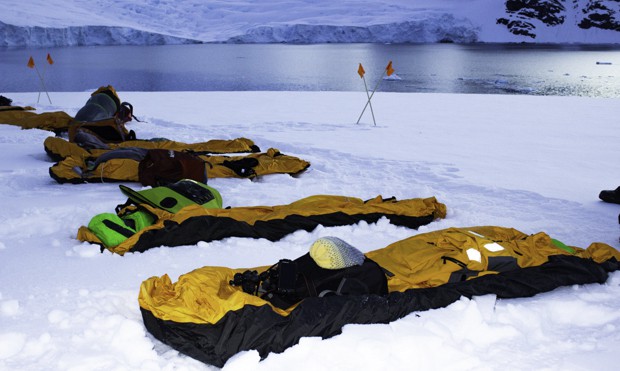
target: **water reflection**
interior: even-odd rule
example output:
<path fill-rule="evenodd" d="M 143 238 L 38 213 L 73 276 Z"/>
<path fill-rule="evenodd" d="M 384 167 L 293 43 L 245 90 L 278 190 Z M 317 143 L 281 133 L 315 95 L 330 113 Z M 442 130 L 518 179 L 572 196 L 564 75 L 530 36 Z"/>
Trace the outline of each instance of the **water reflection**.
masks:
<path fill-rule="evenodd" d="M 365 89 L 357 73 L 358 63 L 363 63 L 369 85 L 374 86 L 379 79 L 388 61 L 392 60 L 400 80 L 382 82 L 379 90 L 399 92 L 426 92 L 502 94 L 573 95 L 604 97 L 620 97 L 620 46 L 574 46 L 498 44 L 480 45 L 432 44 L 412 45 L 351 44 L 295 45 L 267 44 L 250 45 L 205 44 L 201 45 L 79 47 L 44 49 L 5 49 L 1 51 L 0 70 L 0 91 L 38 91 L 38 80 L 35 73 L 26 67 L 27 60 L 32 55 L 40 69 L 45 73 L 48 88 L 53 91 L 85 91 L 109 84 L 126 91 L 193 91 L 274 90 L 359 91 Z M 45 56 L 50 51 L 56 63 L 49 67 L 45 62 Z"/>

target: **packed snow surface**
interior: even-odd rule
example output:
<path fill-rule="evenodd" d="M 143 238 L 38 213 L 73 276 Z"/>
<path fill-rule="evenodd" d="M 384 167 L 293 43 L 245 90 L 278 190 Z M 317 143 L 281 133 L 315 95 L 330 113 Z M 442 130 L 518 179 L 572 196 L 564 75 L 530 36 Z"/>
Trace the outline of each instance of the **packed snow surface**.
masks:
<path fill-rule="evenodd" d="M 47 175 L 51 163 L 42 146 L 50 132 L 0 125 L 0 192 L 2 199 L 0 223 L 0 370 L 208 370 L 214 368 L 181 354 L 151 337 L 143 325 L 136 296 L 142 280 L 167 273 L 174 282 L 179 276 L 201 266 L 256 267 L 303 255 L 319 237 L 335 236 L 367 252 L 419 233 L 454 227 L 497 225 L 532 233 L 542 231 L 569 245 L 586 247 L 592 242 L 604 242 L 618 248 L 620 206 L 598 201 L 598 191 L 620 186 L 620 164 L 617 159 L 620 108 L 617 99 L 566 97 L 376 93 L 373 99 L 376 127 L 367 111 L 358 125 L 354 124 L 367 99 L 364 92 L 120 92 L 121 99 L 133 103 L 139 122 L 129 124 L 140 138 L 163 137 L 188 142 L 249 137 L 264 150 L 271 147 L 312 162 L 308 171 L 297 177 L 270 174 L 255 181 L 240 179 L 212 179 L 208 183 L 220 191 L 227 206 L 286 204 L 313 194 L 347 195 L 366 199 L 380 195 L 402 199 L 434 196 L 448 207 L 448 217 L 413 231 L 381 220 L 377 223 L 296 232 L 276 242 L 235 237 L 191 246 L 165 247 L 119 256 L 75 239 L 77 229 L 97 213 L 109 212 L 126 200 L 116 184 L 59 185 Z M 341 335 L 329 339 L 305 338 L 281 354 L 271 354 L 261 362 L 256 351 L 244 351 L 228 361 L 225 370 L 407 370 L 412 368 L 424 370 L 616 370 L 620 339 L 620 273 L 613 273 L 605 284 L 566 287 L 530 298 L 499 300 L 492 295 L 461 300 L 443 309 L 415 313 L 386 325 L 346 325 Z M 36 93 L 3 93 L 19 105 L 36 105 L 38 112 L 62 110 L 72 115 L 88 100 L 88 93 L 50 93 L 53 105 L 36 104 Z M 126 184 L 135 189 L 143 188 L 137 183 Z"/>

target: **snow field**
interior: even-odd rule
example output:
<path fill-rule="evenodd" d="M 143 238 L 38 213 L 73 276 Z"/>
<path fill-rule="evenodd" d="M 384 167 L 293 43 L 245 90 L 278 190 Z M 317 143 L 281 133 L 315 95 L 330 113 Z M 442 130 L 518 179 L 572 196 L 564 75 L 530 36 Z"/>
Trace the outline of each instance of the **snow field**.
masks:
<path fill-rule="evenodd" d="M 173 248 L 163 247 L 121 257 L 75 239 L 76 230 L 98 213 L 109 212 L 126 199 L 115 184 L 59 185 L 47 175 L 52 162 L 43 153 L 43 140 L 52 133 L 0 125 L 0 191 L 3 206 L 0 210 L 0 360 L 1 370 L 200 370 L 213 369 L 158 342 L 144 329 L 137 301 L 140 283 L 151 276 L 169 274 L 172 280 L 200 266 L 255 267 L 304 254 L 317 237 L 336 236 L 367 252 L 416 234 L 456 226 L 494 225 L 513 227 L 529 234 L 543 231 L 571 246 L 586 247 L 597 240 L 619 248 L 618 206 L 597 200 L 599 190 L 615 188 L 619 183 L 620 165 L 614 160 L 620 132 L 612 118 L 620 115 L 617 100 L 588 98 L 379 93 L 372 99 L 379 125 L 372 127 L 370 115 L 354 125 L 365 100 L 364 93 L 252 92 L 151 93 L 119 92 L 123 100 L 131 102 L 143 123 L 130 123 L 140 138 L 161 137 L 190 142 L 245 136 L 254 140 L 263 150 L 272 147 L 312 162 L 310 170 L 298 176 L 272 175 L 253 181 L 238 179 L 213 179 L 208 183 L 221 192 L 226 206 L 285 204 L 313 194 L 342 194 L 366 199 L 377 196 L 407 198 L 434 196 L 449 207 L 447 218 L 412 231 L 383 221 L 294 233 L 277 242 L 236 238 Z M 242 352 L 230 360 L 224 369 L 330 369 L 357 370 L 410 368 L 452 370 L 484 369 L 614 370 L 620 323 L 620 276 L 616 271 L 605 284 L 567 287 L 531 298 L 499 300 L 492 296 L 463 299 L 443 309 L 415 313 L 387 325 L 346 325 L 342 335 L 329 339 L 307 338 L 281 354 L 272 354 L 260 363 L 256 351 Z M 38 105 L 39 112 L 61 110 L 74 115 L 87 99 L 88 93 L 52 93 L 55 106 Z M 32 104 L 37 93 L 6 94 L 18 105 Z"/>

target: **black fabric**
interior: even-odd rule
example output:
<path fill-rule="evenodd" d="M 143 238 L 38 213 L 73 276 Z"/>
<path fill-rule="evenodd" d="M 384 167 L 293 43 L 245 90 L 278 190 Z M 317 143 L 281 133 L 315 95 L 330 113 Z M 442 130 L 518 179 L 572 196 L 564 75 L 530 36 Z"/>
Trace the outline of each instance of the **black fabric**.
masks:
<path fill-rule="evenodd" d="M 605 282 L 608 275 L 606 269 L 593 261 L 572 256 L 561 255 L 550 257 L 549 262 L 537 267 L 515 269 L 502 273 L 482 276 L 468 281 L 447 284 L 433 288 L 415 289 L 382 295 L 336 296 L 304 299 L 287 317 L 278 315 L 268 306 L 247 306 L 237 311 L 228 312 L 217 324 L 178 323 L 159 319 L 151 312 L 141 308 L 144 323 L 148 331 L 158 339 L 185 354 L 206 363 L 222 367 L 230 357 L 241 351 L 256 349 L 263 358 L 271 352 L 279 353 L 298 342 L 301 337 L 316 336 L 326 338 L 339 334 L 345 324 L 389 323 L 413 312 L 445 307 L 463 296 L 494 294 L 501 299 L 528 297 L 563 286 Z M 617 262 L 612 262 L 611 268 L 619 269 Z"/>
<path fill-rule="evenodd" d="M 256 174 L 254 168 L 259 165 L 258 159 L 254 158 L 244 158 L 242 159 L 229 161 L 225 161 L 221 164 L 227 167 L 234 171 L 239 177 L 248 177 L 252 176 Z"/>
<path fill-rule="evenodd" d="M 367 295 L 372 294 L 383 295 L 387 294 L 387 280 L 383 270 L 378 264 L 370 259 L 366 258 L 363 264 L 341 269 L 324 269 L 317 265 L 310 255 L 307 253 L 289 263 L 295 266 L 296 276 L 290 292 L 281 292 L 278 288 L 280 273 L 279 264 L 272 270 L 268 272 L 271 277 L 261 284 L 263 290 L 268 291 L 260 296 L 279 308 L 286 309 L 306 298 L 311 297 L 334 295 Z"/>
<path fill-rule="evenodd" d="M 195 183 L 190 181 L 179 181 L 172 184 L 167 185 L 166 187 L 181 195 L 195 203 L 199 205 L 203 205 L 216 198 L 210 190 Z"/>
<path fill-rule="evenodd" d="M 620 187 L 618 187 L 614 190 L 604 190 L 600 192 L 599 197 L 601 200 L 609 203 L 613 203 L 620 204 Z"/>
<path fill-rule="evenodd" d="M 488 269 L 492 271 L 502 272 L 507 271 L 514 269 L 518 269 L 519 267 L 516 258 L 507 256 L 489 256 L 488 259 Z"/>
<path fill-rule="evenodd" d="M 136 119 L 136 121 L 140 122 L 133 114 L 133 107 L 130 103 L 126 102 L 122 102 L 120 105 L 118 110 L 116 114 L 116 117 L 119 121 L 124 123 L 132 120 L 132 118 Z"/>
<path fill-rule="evenodd" d="M 57 154 L 53 152 L 46 146 L 44 146 L 44 149 L 46 153 L 51 160 L 56 163 L 56 164 L 64 159 L 64 157 Z M 58 180 L 52 176 L 54 179 L 58 181 Z M 51 170 L 50 173 L 51 175 Z M 61 183 L 63 182 L 58 182 Z"/>
<path fill-rule="evenodd" d="M 469 278 L 477 276 L 479 272 L 467 269 L 468 268 L 463 268 L 462 270 L 456 271 L 452 273 L 451 274 L 448 280 L 448 282 L 453 283 L 466 281 Z"/>
<path fill-rule="evenodd" d="M 327 227 L 334 226 L 351 225 L 363 221 L 370 223 L 376 223 L 380 218 L 387 216 L 383 213 L 374 213 L 351 215 L 340 212 L 309 216 L 295 215 L 289 215 L 283 219 L 278 219 L 266 221 L 257 221 L 253 226 L 246 222 L 224 217 L 202 216 L 190 218 L 181 223 L 169 222 L 164 222 L 164 228 L 151 230 L 144 232 L 130 251 L 135 252 L 142 252 L 152 247 L 169 246 L 193 245 L 201 241 L 208 242 L 229 237 L 265 238 L 271 241 L 276 241 L 298 230 L 313 231 L 319 224 Z M 431 215 L 415 217 L 387 215 L 391 223 L 397 225 L 415 229 L 432 222 L 435 218 Z"/>
<path fill-rule="evenodd" d="M 611 259 L 599 265 L 608 272 L 612 272 L 615 271 L 620 270 L 620 262 L 614 258 Z"/>
<path fill-rule="evenodd" d="M 118 143 L 123 141 L 128 140 L 120 127 L 115 125 L 112 121 L 108 124 L 102 125 L 98 125 L 97 123 L 87 124 L 79 124 L 79 128 L 77 131 L 85 129 L 92 133 L 96 135 L 102 140 L 108 143 Z"/>
<path fill-rule="evenodd" d="M 102 222 L 107 228 L 116 232 L 128 238 L 135 234 L 135 230 L 128 229 L 123 226 L 121 226 L 108 219 L 104 219 Z"/>
<path fill-rule="evenodd" d="M 12 102 L 12 99 L 8 98 L 4 96 L 0 95 L 0 106 L 11 106 Z"/>
<path fill-rule="evenodd" d="M 25 111 L 27 110 L 23 107 L 17 106 L 0 106 L 0 112 L 13 111 Z"/>

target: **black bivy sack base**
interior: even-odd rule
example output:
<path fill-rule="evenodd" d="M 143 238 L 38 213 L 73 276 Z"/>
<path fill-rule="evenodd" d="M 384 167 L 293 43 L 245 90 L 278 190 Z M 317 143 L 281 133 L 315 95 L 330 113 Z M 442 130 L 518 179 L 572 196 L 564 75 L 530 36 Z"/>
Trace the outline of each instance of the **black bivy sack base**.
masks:
<path fill-rule="evenodd" d="M 263 359 L 270 353 L 279 353 L 298 343 L 303 336 L 327 338 L 340 334 L 344 325 L 389 323 L 415 312 L 445 307 L 459 299 L 492 294 L 501 299 L 529 297 L 565 286 L 606 282 L 609 272 L 619 269 L 620 252 L 607 244 L 593 243 L 586 249 L 565 245 L 541 232 L 531 236 L 510 228 L 482 227 L 454 228 L 421 234 L 396 242 L 384 248 L 364 253 L 364 264 L 343 269 L 324 269 L 314 265 L 307 254 L 295 260 L 281 260 L 273 266 L 253 269 L 234 269 L 222 267 L 201 267 L 180 277 L 177 283 L 172 283 L 167 275 L 151 278 L 143 282 L 138 297 L 145 326 L 150 333 L 162 342 L 187 355 L 220 368 L 233 356 L 241 351 L 256 350 Z M 466 260 L 471 249 L 477 249 L 482 255 L 479 260 Z M 349 278 L 353 284 L 342 290 Z M 496 264 L 501 261 L 511 261 L 511 264 Z M 201 295 L 199 306 L 195 295 Z M 281 276 L 295 278 L 280 280 Z M 189 290 L 192 297 L 184 297 Z"/>
<path fill-rule="evenodd" d="M 350 324 L 369 324 L 388 323 L 415 312 L 445 307 L 461 298 L 493 294 L 502 299 L 528 297 L 564 286 L 592 283 L 604 283 L 609 275 L 601 266 L 589 260 L 568 256 L 556 256 L 548 263 L 538 267 L 524 268 L 496 275 L 488 275 L 471 280 L 423 289 L 414 289 L 382 295 L 364 295 L 313 297 L 304 299 L 287 317 L 280 316 L 268 306 L 247 306 L 240 310 L 228 313 L 214 325 L 204 324 L 182 323 L 158 319 L 151 311 L 140 308 L 146 328 L 154 337 L 182 353 L 205 363 L 221 368 L 234 355 L 245 350 L 257 350 L 263 360 L 270 353 L 280 353 L 299 342 L 302 337 L 315 337 L 328 338 L 340 334 L 343 326 Z"/>

